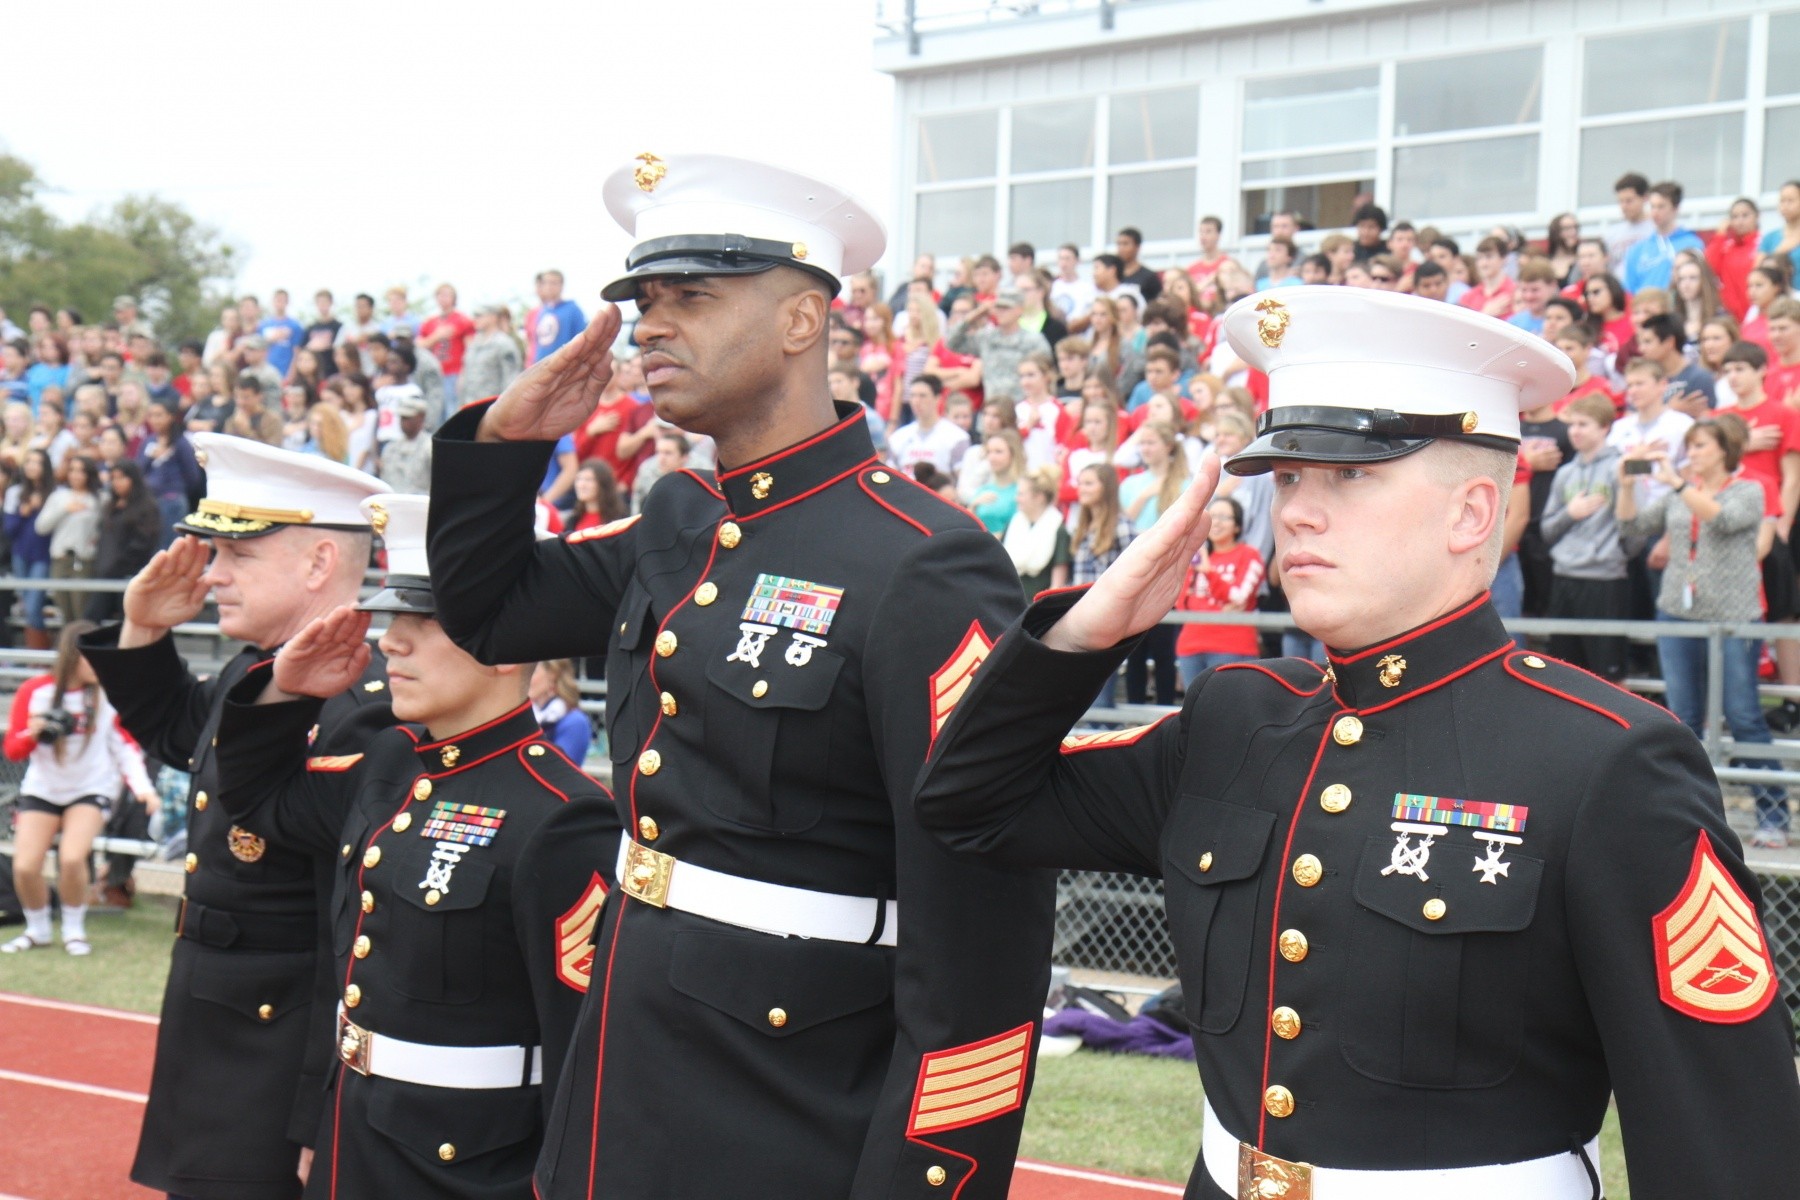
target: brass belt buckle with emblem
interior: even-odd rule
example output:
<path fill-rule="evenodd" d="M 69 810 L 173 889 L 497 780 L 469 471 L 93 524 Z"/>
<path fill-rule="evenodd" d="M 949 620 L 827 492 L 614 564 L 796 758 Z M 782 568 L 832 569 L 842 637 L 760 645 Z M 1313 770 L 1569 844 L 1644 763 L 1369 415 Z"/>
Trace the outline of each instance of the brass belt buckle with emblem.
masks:
<path fill-rule="evenodd" d="M 651 849 L 634 841 L 627 846 L 626 867 L 621 885 L 626 894 L 638 900 L 659 908 L 666 907 L 669 882 L 676 860 L 671 856 Z"/>
<path fill-rule="evenodd" d="M 369 1032 L 348 1019 L 347 1014 L 339 1012 L 339 1042 L 338 1051 L 341 1061 L 350 1068 L 365 1076 L 371 1074 L 369 1065 L 371 1044 L 371 1036 Z"/>
<path fill-rule="evenodd" d="M 1312 1164 L 1292 1162 L 1266 1153 L 1247 1143 L 1239 1143 L 1237 1200 L 1312 1200 Z"/>

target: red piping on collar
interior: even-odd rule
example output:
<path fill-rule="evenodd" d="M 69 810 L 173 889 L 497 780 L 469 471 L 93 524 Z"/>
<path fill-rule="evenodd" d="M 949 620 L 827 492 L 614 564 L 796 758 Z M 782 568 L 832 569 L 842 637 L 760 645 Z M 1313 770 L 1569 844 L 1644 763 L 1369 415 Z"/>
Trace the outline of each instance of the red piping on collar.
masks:
<path fill-rule="evenodd" d="M 694 470 L 685 468 L 677 474 L 686 475 L 710 494 L 716 498 L 723 500 L 725 498 L 722 492 L 702 477 Z"/>
<path fill-rule="evenodd" d="M 927 537 L 932 536 L 932 531 L 920 522 L 899 510 L 878 494 L 870 487 L 868 476 L 859 476 L 858 483 L 867 496 L 880 506 Z"/>
<path fill-rule="evenodd" d="M 421 744 L 417 747 L 421 752 L 437 749 L 456 741 L 463 740 L 499 725 L 515 717 L 529 707 L 529 700 L 498 717 L 483 724 L 437 741 Z"/>
<path fill-rule="evenodd" d="M 1423 686 L 1375 706 L 1350 710 L 1361 715 L 1367 715 L 1380 712 L 1437 689 L 1508 653 L 1514 648 L 1509 640 L 1506 644 L 1451 673 Z"/>
<path fill-rule="evenodd" d="M 862 460 L 849 469 L 793 497 L 755 512 L 742 515 L 731 515 L 726 518 L 742 524 L 760 518 L 780 509 L 796 503 L 840 482 L 878 460 L 872 454 L 868 459 Z"/>
<path fill-rule="evenodd" d="M 525 750 L 521 746 L 518 750 L 517 757 L 528 772 L 544 787 L 559 797 L 562 802 L 567 804 L 570 798 L 567 794 L 544 778 L 535 768 Z"/>
<path fill-rule="evenodd" d="M 1411 642 L 1465 616 L 1488 601 L 1489 592 L 1485 591 L 1460 608 L 1416 629 L 1406 632 L 1392 639 L 1349 656 L 1343 657 L 1328 652 L 1328 656 L 1333 663 L 1340 665 L 1349 665 L 1371 656 Z"/>
<path fill-rule="evenodd" d="M 1321 673 L 1320 686 L 1310 691 L 1303 691 L 1272 670 L 1255 663 L 1231 663 L 1222 665 L 1216 669 L 1220 671 L 1234 669 L 1255 671 L 1268 676 L 1294 695 L 1302 697 L 1311 697 L 1319 695 L 1324 689 L 1326 680 Z"/>
<path fill-rule="evenodd" d="M 1628 731 L 1631 727 L 1630 723 L 1621 716 L 1592 703 L 1581 699 L 1520 672 L 1516 669 L 1514 658 L 1510 655 L 1504 664 L 1505 672 L 1516 679 L 1533 687 L 1612 720 Z M 1517 652 L 1522 657 L 1522 652 Z"/>
<path fill-rule="evenodd" d="M 776 462 L 826 440 L 856 421 L 865 419 L 861 411 L 849 415 L 808 439 L 739 468 L 717 474 L 716 478 L 721 484 L 725 481 Z"/>

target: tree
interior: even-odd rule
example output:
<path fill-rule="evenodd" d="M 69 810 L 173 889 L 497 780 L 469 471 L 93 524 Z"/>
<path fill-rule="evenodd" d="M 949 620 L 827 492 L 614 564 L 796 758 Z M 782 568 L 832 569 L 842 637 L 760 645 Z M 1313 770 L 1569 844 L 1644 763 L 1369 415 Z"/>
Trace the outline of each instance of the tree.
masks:
<path fill-rule="evenodd" d="M 0 304 L 18 321 L 32 304 L 75 309 L 91 324 L 108 318 L 114 296 L 133 295 L 163 341 L 202 336 L 212 325 L 234 271 L 236 253 L 215 229 L 201 223 L 179 205 L 152 195 L 128 195 L 81 223 L 62 223 L 38 202 L 39 181 L 31 165 L 16 157 L 0 154 Z"/>

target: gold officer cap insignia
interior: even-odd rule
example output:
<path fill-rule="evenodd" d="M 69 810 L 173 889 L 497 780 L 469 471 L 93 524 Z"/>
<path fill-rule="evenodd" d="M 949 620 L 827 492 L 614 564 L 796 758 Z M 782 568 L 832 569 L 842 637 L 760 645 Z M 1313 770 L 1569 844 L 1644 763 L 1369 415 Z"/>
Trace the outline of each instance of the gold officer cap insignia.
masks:
<path fill-rule="evenodd" d="M 666 163 L 654 154 L 647 151 L 638 155 L 635 159 L 641 164 L 633 171 L 633 178 L 639 189 L 647 193 L 653 192 L 667 174 Z"/>
<path fill-rule="evenodd" d="M 1279 347 L 1292 318 L 1286 305 L 1278 298 L 1268 297 L 1255 304 L 1256 311 L 1262 314 L 1257 321 L 1257 333 L 1264 345 L 1270 348 Z"/>

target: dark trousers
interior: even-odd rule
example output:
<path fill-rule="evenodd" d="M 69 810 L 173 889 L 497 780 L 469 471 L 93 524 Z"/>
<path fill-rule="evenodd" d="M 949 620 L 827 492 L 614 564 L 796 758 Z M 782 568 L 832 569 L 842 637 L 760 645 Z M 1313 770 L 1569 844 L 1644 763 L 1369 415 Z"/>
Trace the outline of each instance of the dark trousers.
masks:
<path fill-rule="evenodd" d="M 1631 614 L 1631 584 L 1628 579 L 1602 580 L 1583 579 L 1555 575 L 1552 584 L 1548 615 L 1553 618 L 1603 620 L 1626 620 Z M 1612 636 L 1559 634 L 1551 636 L 1549 648 L 1551 654 L 1613 682 L 1620 682 L 1626 675 L 1628 640 L 1622 637 Z"/>
<path fill-rule="evenodd" d="M 1147 632 L 1132 650 L 1125 663 L 1126 701 L 1131 704 L 1155 703 L 1161 705 L 1174 705 L 1180 703 L 1176 674 L 1176 648 L 1179 626 L 1159 624 Z M 1146 665 L 1153 662 L 1154 699 L 1147 699 L 1150 668 Z"/>
<path fill-rule="evenodd" d="M 1527 528 L 1521 539 L 1517 554 L 1523 577 L 1523 593 L 1522 614 L 1527 617 L 1548 617 L 1554 570 L 1549 548 L 1544 541 L 1535 519 Z"/>

